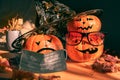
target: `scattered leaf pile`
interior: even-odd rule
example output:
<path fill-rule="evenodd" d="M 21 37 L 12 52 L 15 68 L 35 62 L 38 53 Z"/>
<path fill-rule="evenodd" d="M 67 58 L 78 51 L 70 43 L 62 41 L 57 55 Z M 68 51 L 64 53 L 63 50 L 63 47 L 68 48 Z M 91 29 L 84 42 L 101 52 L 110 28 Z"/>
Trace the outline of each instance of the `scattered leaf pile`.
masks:
<path fill-rule="evenodd" d="M 120 71 L 120 60 L 117 56 L 113 56 L 109 54 L 106 53 L 104 54 L 93 63 L 92 68 L 97 71 L 106 73 L 107 72 L 116 72 Z"/>
<path fill-rule="evenodd" d="M 10 66 L 9 61 L 7 59 L 0 56 L 0 72 L 5 72 L 3 73 L 8 72 L 13 70 L 8 66 Z"/>

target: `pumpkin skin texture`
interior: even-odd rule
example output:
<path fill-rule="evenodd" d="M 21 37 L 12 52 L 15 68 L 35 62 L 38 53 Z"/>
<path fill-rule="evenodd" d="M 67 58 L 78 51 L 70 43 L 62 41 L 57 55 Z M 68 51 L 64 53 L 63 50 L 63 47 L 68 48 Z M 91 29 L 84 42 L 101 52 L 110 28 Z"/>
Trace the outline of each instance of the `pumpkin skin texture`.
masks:
<path fill-rule="evenodd" d="M 103 54 L 104 45 L 97 46 L 93 46 L 88 44 L 83 43 L 85 44 L 80 43 L 82 44 L 79 44 L 75 46 L 73 46 L 66 44 L 66 51 L 70 59 L 77 62 L 85 62 L 89 61 L 94 60 L 101 56 L 102 52 Z M 85 51 L 85 50 L 87 51 L 83 53 L 83 52 L 80 51 Z"/>
<path fill-rule="evenodd" d="M 83 37 L 80 41 L 80 36 L 78 36 L 74 34 L 69 34 L 69 36 L 66 36 L 66 51 L 70 59 L 77 62 L 85 62 L 94 60 L 101 56 L 103 52 L 104 46 L 103 42 L 104 40 L 104 35 L 102 35 L 101 40 L 102 38 L 102 43 L 99 37 L 98 39 L 98 35 L 95 36 L 97 37 L 90 36 L 94 38 L 90 38 L 89 40 L 89 42 L 87 37 Z M 95 43 L 100 43 L 102 44 L 97 45 L 93 45 Z M 90 39 L 93 44 L 90 43 L 90 41 L 89 43 Z"/>
<path fill-rule="evenodd" d="M 60 50 L 64 48 L 63 47 L 62 42 L 59 40 L 60 39 L 53 35 L 49 35 L 45 34 L 47 35 L 43 34 L 38 34 L 40 35 L 34 35 L 28 38 L 25 44 L 25 49 L 31 51 L 38 52 L 39 53 L 46 54 L 56 50 Z"/>
<path fill-rule="evenodd" d="M 74 17 L 73 20 L 69 21 L 67 24 L 67 28 L 68 32 L 71 31 L 76 31 L 85 33 L 90 32 L 96 31 L 100 31 L 101 27 L 101 22 L 99 18 L 97 16 L 93 15 L 78 15 Z"/>

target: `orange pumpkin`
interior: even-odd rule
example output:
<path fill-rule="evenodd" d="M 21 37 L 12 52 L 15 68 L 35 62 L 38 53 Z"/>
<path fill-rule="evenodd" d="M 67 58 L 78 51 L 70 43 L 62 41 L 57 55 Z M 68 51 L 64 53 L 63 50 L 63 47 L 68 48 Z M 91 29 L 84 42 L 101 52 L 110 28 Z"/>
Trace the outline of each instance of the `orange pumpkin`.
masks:
<path fill-rule="evenodd" d="M 44 54 L 52 52 L 52 51 L 64 49 L 63 48 L 62 42 L 58 39 L 60 38 L 57 38 L 57 37 L 53 35 L 44 34 L 40 34 L 38 35 L 34 35 L 28 38 L 25 44 L 25 49 L 28 50 L 40 53 Z"/>
<path fill-rule="evenodd" d="M 103 52 L 104 46 L 103 41 L 104 43 L 104 34 L 100 32 L 92 32 L 88 33 L 72 32 L 68 32 L 70 33 L 66 34 L 66 51 L 71 60 L 79 62 L 83 62 L 90 61 L 96 59 L 101 56 L 101 55 Z"/>
<path fill-rule="evenodd" d="M 87 33 L 87 32 L 100 31 L 101 27 L 101 21 L 100 20 L 97 16 L 93 15 L 89 15 L 86 14 L 82 15 L 78 15 L 73 18 L 73 20 L 69 21 L 67 24 L 67 30 L 70 31 L 75 31 Z"/>

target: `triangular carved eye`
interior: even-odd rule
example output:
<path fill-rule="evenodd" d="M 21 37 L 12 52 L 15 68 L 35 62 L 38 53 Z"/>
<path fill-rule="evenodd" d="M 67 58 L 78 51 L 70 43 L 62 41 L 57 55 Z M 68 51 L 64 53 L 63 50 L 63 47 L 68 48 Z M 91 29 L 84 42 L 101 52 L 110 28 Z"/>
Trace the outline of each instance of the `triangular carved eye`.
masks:
<path fill-rule="evenodd" d="M 89 20 L 94 20 L 91 18 L 87 18 L 87 22 Z"/>
<path fill-rule="evenodd" d="M 52 41 L 52 38 L 49 38 L 51 39 L 46 41 L 50 42 Z"/>
<path fill-rule="evenodd" d="M 41 44 L 40 43 L 40 41 L 36 42 L 37 45 Z"/>

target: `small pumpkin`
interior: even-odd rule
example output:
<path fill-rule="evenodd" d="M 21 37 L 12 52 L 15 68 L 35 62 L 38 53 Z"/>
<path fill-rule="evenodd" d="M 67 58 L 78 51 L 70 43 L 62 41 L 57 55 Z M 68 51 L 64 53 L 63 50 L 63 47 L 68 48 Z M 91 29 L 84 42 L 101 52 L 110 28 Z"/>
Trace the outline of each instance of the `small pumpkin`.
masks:
<path fill-rule="evenodd" d="M 64 48 L 63 47 L 62 43 L 59 39 L 59 38 L 53 35 L 45 34 L 39 34 L 37 35 L 33 35 L 26 40 L 25 47 L 24 49 L 36 52 L 44 54 L 49 53 L 56 50 L 60 50 Z"/>
<path fill-rule="evenodd" d="M 100 32 L 83 33 L 77 32 L 68 32 L 70 33 L 66 34 L 66 51 L 68 55 L 71 60 L 79 62 L 83 62 L 90 61 L 96 59 L 101 56 L 101 55 L 103 52 L 104 46 L 103 41 L 104 43 L 104 34 Z"/>
<path fill-rule="evenodd" d="M 87 32 L 100 31 L 101 27 L 101 23 L 100 19 L 96 16 L 94 15 L 90 15 L 84 14 L 82 15 L 78 15 L 73 18 L 73 20 L 69 21 L 67 24 L 67 28 L 68 32 L 71 31 L 75 31 L 87 33 Z"/>

